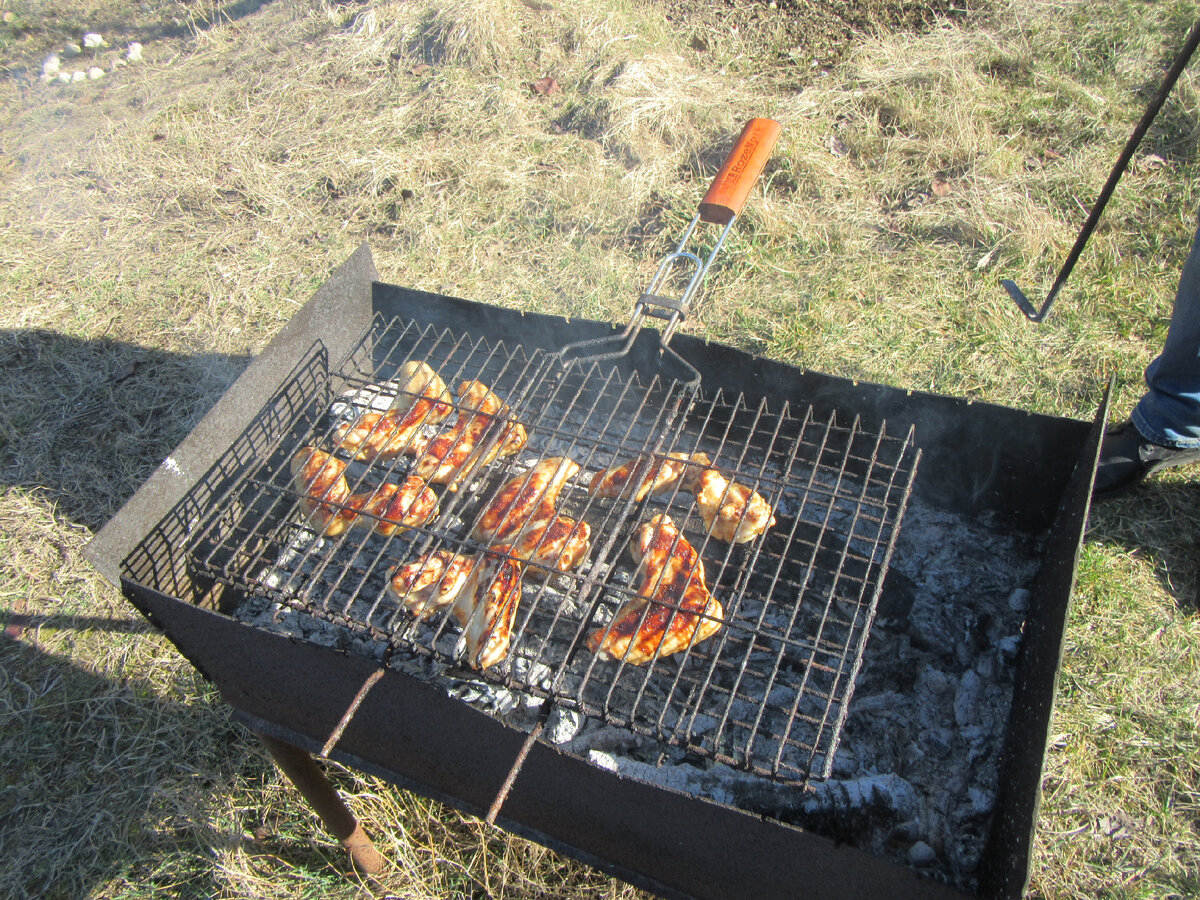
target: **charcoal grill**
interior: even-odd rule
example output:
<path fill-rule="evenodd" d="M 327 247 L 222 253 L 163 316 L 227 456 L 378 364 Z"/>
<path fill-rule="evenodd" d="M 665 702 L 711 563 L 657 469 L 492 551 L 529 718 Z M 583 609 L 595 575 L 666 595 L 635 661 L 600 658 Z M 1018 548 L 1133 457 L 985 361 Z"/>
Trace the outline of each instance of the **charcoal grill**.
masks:
<path fill-rule="evenodd" d="M 1013 700 L 1021 721 L 1006 734 L 1004 780 L 980 880 L 982 896 L 1017 897 L 1025 884 L 1040 773 L 1065 616 L 1105 411 L 1089 424 L 822 376 L 679 335 L 671 341 L 667 366 L 661 336 L 646 329 L 521 313 L 381 284 L 365 245 L 339 269 L 88 548 L 88 555 L 224 694 L 366 867 L 379 863 L 304 751 L 335 758 L 462 807 L 668 896 L 794 895 L 799 877 L 816 897 L 964 896 L 868 852 L 768 819 L 607 773 L 536 738 L 552 709 L 567 709 L 636 731 L 668 746 L 764 775 L 788 792 L 828 773 L 908 495 L 994 520 L 1041 540 L 1046 558 L 1036 578 Z M 479 671 L 463 663 L 454 625 L 445 616 L 421 623 L 388 600 L 384 582 L 389 568 L 438 547 L 478 553 L 469 526 L 494 488 L 546 456 L 569 456 L 589 472 L 632 457 L 699 450 L 768 499 L 777 523 L 756 540 L 735 546 L 711 539 L 689 496 L 596 499 L 579 480 L 565 487 L 561 508 L 594 526 L 593 548 L 582 567 L 555 573 L 522 595 L 510 650 L 502 664 Z M 375 403 L 403 362 L 429 362 L 448 382 L 479 377 L 503 397 L 530 435 L 521 453 L 484 466 L 457 491 L 445 491 L 435 520 L 388 539 L 363 531 L 323 537 L 306 520 L 286 463 L 299 446 L 328 443 L 339 419 Z M 717 635 L 643 666 L 599 659 L 584 646 L 589 629 L 601 628 L 634 592 L 626 546 L 637 524 L 665 510 L 700 552 L 723 610 Z M 528 731 L 449 696 L 444 683 L 473 679 L 540 701 L 540 715 Z M 260 627 L 261 615 L 327 623 L 333 636 L 320 642 Z M 348 469 L 356 484 L 397 477 L 406 461 Z M 563 338 L 615 350 L 564 363 Z M 717 834 L 726 853 L 710 853 Z"/>

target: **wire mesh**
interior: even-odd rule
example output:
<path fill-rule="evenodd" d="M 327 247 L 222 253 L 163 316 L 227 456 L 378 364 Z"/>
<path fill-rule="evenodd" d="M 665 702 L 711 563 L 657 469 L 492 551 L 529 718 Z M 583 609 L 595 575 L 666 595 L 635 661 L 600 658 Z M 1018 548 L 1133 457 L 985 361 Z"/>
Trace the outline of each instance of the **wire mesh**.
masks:
<path fill-rule="evenodd" d="M 194 570 L 246 595 L 266 598 L 388 643 L 389 653 L 425 658 L 445 671 L 471 669 L 473 676 L 624 727 L 697 755 L 793 783 L 827 775 L 918 460 L 911 431 L 896 435 L 833 416 L 818 418 L 808 406 L 696 391 L 669 378 L 639 376 L 609 362 L 563 366 L 557 356 L 434 327 L 377 318 L 348 357 L 317 376 L 306 367 L 302 387 L 280 389 L 277 402 L 215 468 L 203 499 L 193 503 L 185 554 Z M 418 465 L 420 449 L 475 411 L 463 400 L 465 383 L 479 379 L 510 407 L 494 424 L 521 423 L 528 439 L 518 452 L 488 460 L 487 448 L 478 448 L 478 465 L 456 490 L 436 484 L 437 512 L 428 522 L 383 535 L 370 517 L 334 536 L 313 525 L 310 501 L 289 464 L 300 448 L 315 447 L 338 455 L 339 427 L 394 404 L 404 366 L 416 360 L 430 365 L 456 395 L 447 419 L 423 424 L 411 450 L 380 460 L 343 459 L 348 490 L 357 495 L 406 481 Z M 448 607 L 427 618 L 415 616 L 388 586 L 395 569 L 443 550 L 481 561 L 494 543 L 474 536 L 485 510 L 502 485 L 559 456 L 579 465 L 555 499 L 555 511 L 590 528 L 590 548 L 579 565 L 535 573 L 527 566 L 502 660 L 477 672 L 464 657 L 463 624 Z M 702 561 L 704 585 L 718 605 L 697 615 L 714 627 L 694 630 L 675 653 L 661 647 L 640 664 L 592 651 L 611 622 L 630 607 L 655 608 L 641 598 L 648 576 L 630 557 L 630 543 L 654 516 L 666 515 Z M 743 543 L 719 540 L 685 479 L 640 498 L 632 489 L 604 498 L 588 490 L 594 474 L 610 466 L 640 458 L 653 465 L 699 452 L 724 479 L 762 497 L 773 515 L 773 524 Z M 684 614 L 677 606 L 664 610 L 670 621 Z M 348 505 L 327 498 L 335 513 Z"/>

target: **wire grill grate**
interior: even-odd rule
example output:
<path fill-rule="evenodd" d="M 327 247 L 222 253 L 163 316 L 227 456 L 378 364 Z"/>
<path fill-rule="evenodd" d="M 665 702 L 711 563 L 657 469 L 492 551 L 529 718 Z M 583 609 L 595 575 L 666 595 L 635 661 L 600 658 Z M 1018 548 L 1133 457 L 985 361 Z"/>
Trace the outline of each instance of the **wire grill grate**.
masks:
<path fill-rule="evenodd" d="M 428 658 L 447 668 L 462 667 L 460 629 L 447 611 L 419 622 L 396 602 L 386 588 L 391 569 L 439 548 L 474 555 L 486 547 L 469 536 L 480 510 L 499 486 L 547 457 L 569 457 L 582 468 L 558 496 L 558 511 L 591 526 L 591 551 L 578 568 L 525 582 L 505 661 L 473 675 L 713 759 L 790 783 L 827 775 L 919 456 L 911 435 L 865 430 L 857 420 L 817 419 L 809 408 L 707 393 L 665 379 L 640 377 L 614 364 L 564 367 L 555 355 L 378 316 L 346 359 L 330 368 L 317 351 L 203 482 L 205 494 L 184 505 L 187 564 L 221 584 L 304 611 L 348 630 L 388 641 L 390 655 Z M 439 514 L 427 524 L 392 536 L 355 528 L 333 538 L 316 533 L 305 514 L 288 466 L 291 456 L 304 445 L 333 450 L 337 424 L 391 403 L 395 374 L 410 360 L 425 361 L 451 388 L 475 378 L 491 387 L 529 433 L 520 452 L 484 466 L 456 492 L 439 487 Z M 707 585 L 722 607 L 720 630 L 683 651 L 639 665 L 606 660 L 588 650 L 585 638 L 637 594 L 635 568 L 627 548 L 638 527 L 660 512 L 669 515 L 703 559 Z M 711 538 L 691 494 L 677 488 L 665 496 L 596 498 L 587 489 L 591 474 L 620 461 L 676 453 L 705 452 L 720 471 L 766 498 L 776 522 L 759 538 L 737 545 Z M 353 491 L 404 479 L 414 460 L 402 455 L 390 461 L 349 462 L 345 475 Z M 143 553 L 140 578 L 158 570 Z"/>

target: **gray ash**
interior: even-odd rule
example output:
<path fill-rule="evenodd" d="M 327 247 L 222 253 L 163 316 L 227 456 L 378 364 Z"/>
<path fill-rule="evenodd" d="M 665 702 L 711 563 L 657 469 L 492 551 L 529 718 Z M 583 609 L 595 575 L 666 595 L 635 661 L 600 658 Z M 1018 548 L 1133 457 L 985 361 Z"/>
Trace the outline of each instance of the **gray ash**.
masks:
<path fill-rule="evenodd" d="M 754 813 L 772 817 L 889 858 L 968 891 L 975 887 L 975 872 L 988 835 L 996 795 L 1000 752 L 1013 688 L 1014 660 L 1020 645 L 1026 605 L 1039 551 L 1036 544 L 983 521 L 969 521 L 912 499 L 906 513 L 835 759 L 832 778 L 798 788 L 715 763 L 693 760 L 680 750 L 565 709 L 553 709 L 542 736 L 563 750 L 622 775 L 681 790 Z M 542 715 L 541 700 L 484 680 L 423 654 L 396 652 L 389 663 L 394 669 L 441 686 L 447 694 L 529 731 Z M 382 661 L 387 645 L 278 603 L 255 599 L 238 611 L 245 622 Z"/>

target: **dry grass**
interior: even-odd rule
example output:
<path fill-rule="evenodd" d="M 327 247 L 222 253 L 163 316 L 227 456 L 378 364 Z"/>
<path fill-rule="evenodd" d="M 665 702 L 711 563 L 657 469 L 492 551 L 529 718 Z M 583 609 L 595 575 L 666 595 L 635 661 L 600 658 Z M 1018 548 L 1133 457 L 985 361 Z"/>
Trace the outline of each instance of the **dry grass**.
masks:
<path fill-rule="evenodd" d="M 79 550 L 330 271 L 366 239 L 386 281 L 508 305 L 619 321 L 685 223 L 728 142 L 749 114 L 777 116 L 786 128 L 774 160 L 686 329 L 824 371 L 1088 418 L 1110 373 L 1116 373 L 1118 412 L 1138 396 L 1141 370 L 1159 345 L 1196 208 L 1197 76 L 1186 74 L 1146 145 L 1165 165 L 1142 159 L 1124 181 L 1050 322 L 1037 329 L 1023 322 L 995 282 L 1011 275 L 1033 295 L 1044 290 L 1193 11 L 1187 3 L 1010 0 L 925 32 L 863 39 L 823 76 L 775 22 L 758 36 L 772 52 L 706 26 L 676 31 L 658 6 L 607 0 L 575 5 L 511 0 L 234 5 L 85 3 L 46 26 L 32 4 L 6 5 L 8 77 L 0 81 L 0 287 L 0 610 L 20 637 L 0 639 L 0 895 L 69 897 L 634 896 L 636 892 L 561 857 L 358 774 L 334 768 L 339 786 L 398 867 L 370 892 L 343 877 L 340 852 L 209 688 L 79 558 Z M 1032 884 L 1045 898 L 1200 896 L 1199 618 L 1187 605 L 1197 586 L 1200 499 L 1186 471 L 1095 512 L 1079 573 Z M 147 59 L 92 84 L 46 86 L 27 76 L 50 45 L 108 22 L 112 39 L 144 41 Z M 562 91 L 538 96 L 528 84 L 550 75 Z"/>

